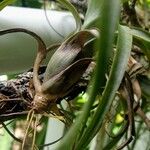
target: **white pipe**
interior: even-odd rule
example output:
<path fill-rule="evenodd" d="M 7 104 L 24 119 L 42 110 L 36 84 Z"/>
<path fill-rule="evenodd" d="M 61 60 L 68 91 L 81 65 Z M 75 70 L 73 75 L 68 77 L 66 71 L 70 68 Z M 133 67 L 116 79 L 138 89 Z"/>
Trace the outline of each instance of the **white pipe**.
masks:
<path fill-rule="evenodd" d="M 0 74 L 8 74 L 17 73 L 23 71 L 32 67 L 36 53 L 36 42 L 30 36 L 23 33 L 12 33 L 6 35 L 0 36 Z M 14 28 L 24 28 L 32 31 L 38 34 L 45 42 L 47 46 L 53 44 L 51 43 L 56 43 L 62 40 L 62 36 L 61 38 L 49 25 L 46 19 L 45 15 L 44 10 L 40 9 L 23 8 L 17 7 L 12 7 L 8 6 L 10 7 L 5 7 L 0 13 L 0 30 Z M 75 30 L 75 23 L 74 19 L 70 13 L 64 12 L 52 11 L 48 11 L 48 16 L 51 23 L 55 30 L 64 36 L 68 35 L 71 32 Z"/>

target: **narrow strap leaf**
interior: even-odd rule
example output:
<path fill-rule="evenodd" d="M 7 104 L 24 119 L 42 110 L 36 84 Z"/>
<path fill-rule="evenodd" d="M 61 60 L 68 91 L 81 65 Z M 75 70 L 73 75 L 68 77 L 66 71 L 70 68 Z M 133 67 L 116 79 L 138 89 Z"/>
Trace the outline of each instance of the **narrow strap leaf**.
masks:
<path fill-rule="evenodd" d="M 87 145 L 92 139 L 96 134 L 99 129 L 100 129 L 105 116 L 109 109 L 112 102 L 119 87 L 123 77 L 128 61 L 128 57 L 129 58 L 132 45 L 132 36 L 130 33 L 130 29 L 127 27 L 120 26 L 119 29 L 119 35 L 117 45 L 117 49 L 115 57 L 113 61 L 112 67 L 110 73 L 107 84 L 102 96 L 101 101 L 89 125 L 89 126 L 85 132 L 80 140 L 79 145 L 78 143 L 77 149 L 82 147 L 86 147 L 83 145 Z M 90 138 L 87 138 L 88 137 Z"/>
<path fill-rule="evenodd" d="M 103 0 L 103 6 L 105 2 L 105 9 L 102 11 L 104 11 L 100 21 L 101 21 L 101 25 L 99 25 L 99 30 L 101 31 L 101 35 L 99 40 L 101 40 L 101 42 L 97 43 L 96 47 L 97 51 L 97 58 L 95 71 L 95 75 L 93 79 L 93 84 L 92 82 L 90 97 L 89 97 L 87 102 L 84 106 L 82 110 L 83 110 L 83 113 L 78 117 L 76 121 L 69 130 L 65 137 L 64 137 L 59 145 L 56 149 L 57 150 L 67 149 L 70 150 L 74 147 L 74 143 L 77 139 L 81 132 L 84 133 L 82 130 L 86 125 L 86 123 L 90 114 L 90 112 L 92 105 L 94 102 L 97 95 L 98 90 L 102 84 L 103 83 L 103 79 L 101 79 L 101 76 L 104 76 L 105 72 L 105 69 L 102 67 L 106 67 L 107 69 L 107 63 L 106 63 L 112 50 L 113 38 L 114 33 L 119 16 L 120 4 L 120 0 L 110 0 L 112 1 L 107 0 Z M 79 147 L 85 146 L 83 140 L 82 141 L 79 146 Z M 101 0 L 91 0 L 94 1 L 95 3 L 99 1 Z M 74 149 L 78 150 L 79 148 L 75 147 Z M 88 139 L 86 138 L 84 141 L 85 141 Z M 105 23 L 104 25 L 103 27 L 103 23 Z M 78 146 L 78 142 L 76 145 Z M 89 138 L 91 136 L 90 134 Z M 111 13 L 110 11 L 111 9 Z"/>

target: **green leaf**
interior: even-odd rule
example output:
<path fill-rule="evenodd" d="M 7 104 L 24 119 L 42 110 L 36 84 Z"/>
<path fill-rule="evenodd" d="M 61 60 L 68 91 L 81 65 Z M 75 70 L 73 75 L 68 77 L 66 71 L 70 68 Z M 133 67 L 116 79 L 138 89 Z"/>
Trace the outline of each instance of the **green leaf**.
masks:
<path fill-rule="evenodd" d="M 80 140 L 80 143 L 77 145 L 83 147 L 91 141 L 99 130 L 100 129 L 105 116 L 109 109 L 117 91 L 119 87 L 125 71 L 128 61 L 129 55 L 130 57 L 130 52 L 132 45 L 132 36 L 130 33 L 130 29 L 126 27 L 120 26 L 119 29 L 119 35 L 117 45 L 117 49 L 116 54 L 114 58 L 108 81 L 105 88 L 99 105 L 87 129 Z M 87 137 L 91 137 L 89 138 L 87 140 Z M 84 142 L 84 145 L 83 144 Z"/>
<path fill-rule="evenodd" d="M 147 57 L 150 63 L 150 34 L 149 32 L 137 27 L 132 27 L 131 31 L 130 29 L 130 34 L 134 35 L 133 36 L 133 43 L 135 44 L 139 47 L 140 47 L 143 52 L 144 52 Z M 115 35 L 116 39 L 117 37 L 117 32 Z"/>
<path fill-rule="evenodd" d="M 131 32 L 134 37 L 140 39 L 141 39 L 146 42 L 150 43 L 150 33 L 140 28 L 132 28 Z"/>
<path fill-rule="evenodd" d="M 13 3 L 14 2 L 16 1 L 14 0 L 2 0 L 4 1 L 0 2 L 0 10 L 1 10 L 8 5 Z"/>
<path fill-rule="evenodd" d="M 99 29 L 101 29 L 101 33 L 100 42 L 97 43 L 97 47 L 96 48 L 98 51 L 96 59 L 96 67 L 92 85 L 91 84 L 92 89 L 90 89 L 90 94 L 87 102 L 84 106 L 82 110 L 83 113 L 79 116 L 66 135 L 63 139 L 60 144 L 56 149 L 58 150 L 62 150 L 67 148 L 67 150 L 71 150 L 73 148 L 76 138 L 84 132 L 82 132 L 90 115 L 90 111 L 93 104 L 95 100 L 99 90 L 104 84 L 106 70 L 107 66 L 107 62 L 111 53 L 112 53 L 113 38 L 116 26 L 117 23 L 119 18 L 120 2 L 119 0 L 103 0 L 102 3 L 104 8 L 103 11 L 101 18 L 102 21 L 100 22 Z M 87 138 L 91 137 L 89 136 L 84 140 L 82 139 L 79 146 L 77 142 L 76 145 L 76 150 L 80 149 L 83 146 L 81 145 L 85 146 L 84 141 L 86 142 Z M 92 0 L 91 3 L 99 4 L 99 0 Z M 78 143 L 81 140 L 79 139 Z"/>
<path fill-rule="evenodd" d="M 85 17 L 83 27 L 84 28 L 94 27 L 92 26 L 96 27 L 94 25 L 98 22 L 101 15 L 102 9 L 102 1 L 100 0 L 89 0 L 88 3 L 88 7 Z"/>
<path fill-rule="evenodd" d="M 148 58 L 150 62 L 150 33 L 140 28 L 134 28 L 131 30 L 131 34 L 132 34 L 134 38 L 134 42 L 142 49 Z"/>
<path fill-rule="evenodd" d="M 124 3 L 130 1 L 128 0 L 121 0 L 123 4 Z"/>

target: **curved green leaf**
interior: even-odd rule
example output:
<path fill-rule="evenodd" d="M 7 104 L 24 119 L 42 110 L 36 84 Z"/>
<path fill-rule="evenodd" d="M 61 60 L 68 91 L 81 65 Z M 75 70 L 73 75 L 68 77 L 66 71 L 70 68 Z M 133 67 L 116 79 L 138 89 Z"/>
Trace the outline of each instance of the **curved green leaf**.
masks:
<path fill-rule="evenodd" d="M 131 31 L 132 35 L 136 38 L 141 39 L 146 42 L 150 43 L 150 33 L 140 28 L 132 28 Z"/>
<path fill-rule="evenodd" d="M 85 17 L 84 21 L 83 28 L 88 28 L 92 26 L 96 27 L 94 25 L 98 22 L 101 15 L 102 9 L 101 5 L 102 7 L 102 1 L 100 0 L 89 0 L 88 3 L 88 7 Z"/>
<path fill-rule="evenodd" d="M 77 149 L 82 148 L 84 148 L 94 137 L 101 127 L 103 121 L 105 116 L 109 109 L 117 91 L 119 87 L 125 71 L 128 61 L 129 55 L 130 57 L 130 52 L 132 45 L 132 36 L 130 33 L 130 29 L 126 27 L 120 26 L 119 29 L 119 35 L 117 45 L 117 49 L 116 53 L 112 66 L 107 84 L 102 96 L 101 101 L 87 129 L 80 140 L 80 141 L 78 144 Z M 86 137 L 91 137 L 89 138 Z"/>
<path fill-rule="evenodd" d="M 134 28 L 131 30 L 131 34 L 133 35 L 135 43 L 137 43 L 137 44 L 144 52 L 148 58 L 150 62 L 150 33 L 140 28 Z"/>
<path fill-rule="evenodd" d="M 104 84 L 105 77 L 105 73 L 107 66 L 109 57 L 112 52 L 113 39 L 114 33 L 119 16 L 120 4 L 120 0 L 110 0 L 112 1 L 107 0 L 103 0 L 102 3 L 104 5 L 103 14 L 101 18 L 102 20 L 100 26 L 99 24 L 99 29 L 101 29 L 101 32 L 100 43 L 98 39 L 96 50 L 97 49 L 98 51 L 97 56 L 96 67 L 93 82 L 91 86 L 90 93 L 87 103 L 84 106 L 82 110 L 84 110 L 83 111 L 82 115 L 79 116 L 76 121 L 70 129 L 66 135 L 63 139 L 60 144 L 56 149 L 58 150 L 62 150 L 67 148 L 67 150 L 71 150 L 73 147 L 77 137 L 79 136 L 86 125 L 86 123 L 90 115 L 90 110 L 92 106 L 99 91 L 100 87 L 102 87 Z M 80 148 L 82 144 L 84 145 L 83 141 L 80 143 L 81 145 L 79 146 Z M 92 2 L 99 2 L 96 0 L 92 0 Z M 85 139 L 87 140 L 90 136 Z M 78 148 L 74 148 L 77 150 L 78 150 Z M 78 147 L 78 143 L 76 144 Z M 109 25 L 108 23 L 109 21 Z"/>
<path fill-rule="evenodd" d="M 132 27 L 131 31 L 130 29 L 130 34 L 134 35 L 133 36 L 133 43 L 137 45 L 137 46 L 141 48 L 141 49 L 145 54 L 149 60 L 150 62 L 150 34 L 149 32 L 137 27 L 132 28 L 134 27 Z M 115 36 L 117 39 L 117 32 Z"/>

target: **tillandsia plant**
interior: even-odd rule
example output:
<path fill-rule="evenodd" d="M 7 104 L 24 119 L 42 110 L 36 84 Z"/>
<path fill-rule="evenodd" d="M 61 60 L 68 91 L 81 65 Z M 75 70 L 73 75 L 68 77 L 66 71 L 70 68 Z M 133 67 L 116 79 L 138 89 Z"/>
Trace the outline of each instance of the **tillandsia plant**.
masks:
<path fill-rule="evenodd" d="M 80 17 L 73 5 L 66 0 L 59 0 L 73 15 L 76 21 L 76 30 L 71 33 L 62 43 L 53 45 L 47 48 L 42 39 L 36 34 L 28 30 L 19 28 L 0 31 L 0 35 L 17 32 L 23 32 L 29 34 L 37 40 L 38 44 L 38 49 L 36 58 L 34 64 L 33 69 L 19 76 L 18 79 L 7 81 L 7 83 L 0 85 L 0 120 L 5 129 L 17 140 L 22 143 L 22 149 L 26 149 L 26 145 L 28 145 L 27 138 L 29 134 L 33 130 L 33 139 L 29 147 L 32 149 L 37 149 L 39 145 L 35 145 L 36 135 L 36 129 L 44 116 L 54 117 L 63 122 L 68 126 L 67 132 L 56 149 L 59 150 L 75 150 L 86 149 L 93 138 L 97 135 L 102 137 L 96 145 L 96 149 L 122 149 L 130 144 L 133 139 L 136 140 L 136 119 L 138 114 L 142 118 L 142 122 L 145 122 L 148 130 L 150 129 L 150 121 L 144 112 L 148 112 L 149 108 L 148 104 L 149 102 L 149 81 L 150 41 L 150 34 L 141 28 L 133 27 L 136 23 L 132 17 L 128 16 L 131 24 L 121 25 L 122 19 L 119 23 L 120 17 L 120 10 L 123 5 L 131 5 L 129 8 L 134 10 L 135 5 L 135 1 L 130 1 L 110 0 L 89 0 L 85 19 L 82 26 Z M 23 140 L 17 138 L 9 132 L 6 126 L 3 122 L 19 116 L 20 115 L 27 115 L 27 128 Z M 69 103 L 70 109 L 66 110 L 61 109 L 61 102 L 63 99 L 70 100 L 74 99 L 80 93 L 86 90 L 88 85 L 88 96 L 87 101 L 79 112 L 81 114 L 71 120 L 69 114 L 73 115 L 72 110 L 76 106 Z M 42 62 L 45 58 L 51 49 L 56 49 L 55 52 L 49 60 L 47 66 L 41 66 Z M 118 124 L 116 119 L 119 115 L 121 120 Z M 94 74 L 90 83 L 89 82 L 91 76 L 91 72 Z M 89 54 L 89 49 L 92 51 L 93 55 Z M 113 131 L 118 127 L 117 131 Z M 33 126 L 34 130 L 30 127 Z M 140 22 L 137 26 L 139 27 Z M 147 83 L 144 82 L 146 79 Z M 40 113 L 41 117 L 38 116 Z"/>
<path fill-rule="evenodd" d="M 57 102 L 58 104 L 62 98 L 69 96 L 69 94 L 73 92 L 74 88 L 79 80 L 83 74 L 87 69 L 89 65 L 93 60 L 92 58 L 88 58 L 84 56 L 83 48 L 95 37 L 96 30 L 80 30 L 81 25 L 81 21 L 79 16 L 74 7 L 67 1 L 59 1 L 62 3 L 72 12 L 75 18 L 77 26 L 77 30 L 68 37 L 62 44 L 58 45 L 53 45 L 49 48 L 46 48 L 46 46 L 40 37 L 34 33 L 28 30 L 19 28 L 11 29 L 0 31 L 0 35 L 11 33 L 22 32 L 26 33 L 30 35 L 36 39 L 38 43 L 38 50 L 33 69 L 33 75 L 29 74 L 29 79 L 20 78 L 20 80 L 16 80 L 8 81 L 10 85 L 7 86 L 3 84 L 1 86 L 1 112 L 4 114 L 1 114 L 1 121 L 13 118 L 15 116 L 20 114 L 24 114 L 28 113 L 27 120 L 27 129 L 24 138 L 22 142 L 22 149 L 25 149 L 26 141 L 31 123 L 33 122 L 35 129 L 39 122 L 36 117 L 34 118 L 35 114 L 39 114 L 46 115 L 52 114 L 65 123 L 65 119 L 62 113 L 57 106 Z M 51 58 L 46 68 L 44 75 L 41 80 L 39 77 L 40 66 L 43 60 L 51 49 L 55 48 L 58 47 L 58 48 Z M 33 141 L 31 146 L 31 150 L 32 149 L 36 148 L 35 144 L 35 140 L 36 130 L 34 130 L 33 137 Z M 11 87 L 11 90 L 15 91 L 14 96 L 8 94 L 8 93 L 3 92 L 9 90 L 5 87 Z M 13 103 L 13 108 L 5 110 L 5 109 L 9 104 L 7 106 L 7 102 Z M 27 88 L 26 86 L 21 84 L 25 84 L 24 80 L 28 82 Z M 33 77 L 33 82 L 29 80 Z M 26 92 L 26 97 L 22 95 Z M 17 102 L 20 102 L 19 106 L 17 106 Z"/>

